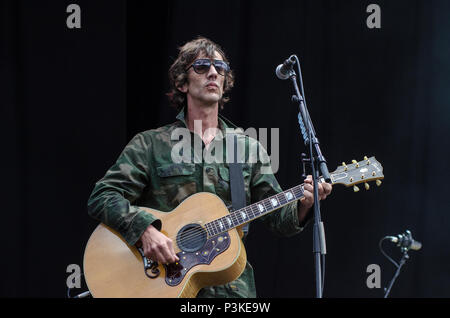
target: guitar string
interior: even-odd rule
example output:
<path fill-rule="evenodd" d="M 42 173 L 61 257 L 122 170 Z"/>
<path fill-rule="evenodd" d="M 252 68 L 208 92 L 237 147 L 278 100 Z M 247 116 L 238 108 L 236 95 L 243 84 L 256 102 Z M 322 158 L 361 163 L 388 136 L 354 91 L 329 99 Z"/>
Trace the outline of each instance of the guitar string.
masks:
<path fill-rule="evenodd" d="M 299 197 L 294 200 L 288 201 L 282 204 L 287 204 L 294 201 L 299 200 L 303 194 L 303 192 L 300 187 L 303 185 L 300 185 L 293 188 L 277 194 L 271 197 L 265 199 L 257 203 L 255 203 L 247 207 L 243 208 L 245 210 L 250 207 L 255 206 L 261 202 L 264 204 L 265 211 L 263 212 L 259 211 L 258 214 L 261 214 L 273 208 L 273 206 L 268 202 L 275 197 L 277 198 L 278 202 L 280 202 L 279 196 L 293 190 L 296 197 L 298 195 Z M 224 218 L 232 218 L 233 227 L 239 226 L 233 223 L 235 222 L 240 223 L 238 219 L 238 212 L 242 212 L 240 208 L 239 210 L 233 212 L 228 215 L 210 222 L 206 223 L 205 226 L 208 224 L 211 226 L 211 230 L 207 228 L 206 229 L 207 234 L 211 234 L 214 236 L 218 235 L 222 233 L 227 232 L 217 227 L 214 223 Z M 197 229 L 194 228 L 183 233 L 183 243 L 187 243 L 195 241 L 201 238 L 204 232 L 199 233 Z M 253 210 L 251 207 L 251 211 L 245 211 L 253 213 L 253 217 L 258 216 Z M 177 239 L 172 237 L 172 241 Z M 217 233 L 213 233 L 213 231 L 217 231 Z M 215 228 L 213 228 L 213 223 Z"/>
<path fill-rule="evenodd" d="M 265 212 L 271 209 L 275 210 L 274 206 L 269 203 L 270 199 L 276 198 L 279 204 L 281 199 L 277 197 L 279 196 L 286 195 L 287 192 L 293 191 L 296 198 L 290 201 L 288 199 L 285 204 L 295 201 L 300 200 L 304 193 L 303 183 L 285 191 L 278 193 L 270 197 L 248 206 L 233 212 L 228 215 L 222 217 L 218 219 L 212 221 L 205 224 L 206 229 L 207 235 L 212 234 L 212 237 L 228 231 L 230 229 L 238 226 L 244 222 L 239 221 L 239 212 L 244 213 L 242 210 L 246 211 L 245 212 L 247 216 L 249 212 L 253 213 L 253 218 L 258 217 Z M 196 242 L 201 240 L 204 232 L 202 231 L 199 233 L 197 229 L 194 228 L 183 233 L 183 243 L 189 243 Z M 226 219 L 230 219 L 233 226 L 229 228 L 224 230 L 222 229 L 224 226 L 218 228 L 216 224 L 218 221 L 222 222 Z M 263 204 L 265 211 L 260 211 L 255 207 L 259 204 Z M 172 241 L 177 241 L 177 237 L 172 237 Z M 256 208 L 257 213 L 253 211 L 253 208 Z M 206 227 L 209 223 L 210 229 Z M 237 221 L 238 225 L 233 224 Z M 247 211 L 248 208 L 250 211 Z M 259 215 L 255 214 L 258 213 Z"/>
<path fill-rule="evenodd" d="M 218 235 L 222 233 L 227 232 L 227 230 L 223 230 L 215 224 L 218 221 L 225 218 L 230 218 L 233 225 L 232 229 L 233 228 L 239 225 L 234 224 L 236 221 L 241 224 L 238 218 L 238 212 L 243 212 L 244 209 L 248 216 L 249 212 L 253 213 L 253 217 L 258 216 L 253 210 L 252 206 L 256 208 L 257 205 L 262 203 L 264 205 L 265 211 L 263 212 L 256 209 L 261 215 L 271 209 L 275 210 L 269 201 L 274 198 L 276 198 L 278 203 L 281 203 L 279 196 L 283 197 L 283 193 L 285 196 L 288 191 L 293 191 L 295 199 L 290 201 L 288 200 L 285 204 L 299 200 L 303 194 L 302 185 L 300 185 L 290 189 L 274 195 L 259 202 L 253 204 L 246 207 L 233 212 L 228 215 L 207 223 L 205 225 L 209 224 L 212 230 L 206 228 L 207 235 L 211 234 L 214 236 Z M 198 230 L 194 228 L 186 231 L 180 235 L 180 240 L 185 244 L 191 244 L 196 243 L 202 240 L 203 231 L 199 232 Z M 172 237 L 171 239 L 176 242 L 177 238 Z M 218 231 L 218 233 L 213 233 L 214 231 Z M 249 207 L 250 211 L 246 211 Z M 213 227 L 214 224 L 215 230 Z"/>
<path fill-rule="evenodd" d="M 234 228 L 235 227 L 243 223 L 241 223 L 238 218 L 239 212 L 245 210 L 249 216 L 249 212 L 253 213 L 253 218 L 258 216 L 262 213 L 266 212 L 274 207 L 268 202 L 275 197 L 280 204 L 281 200 L 278 196 L 284 197 L 282 195 L 290 191 L 294 191 L 294 195 L 299 197 L 292 201 L 287 200 L 286 203 L 281 203 L 281 205 L 289 203 L 300 199 L 303 194 L 303 192 L 300 187 L 303 185 L 300 185 L 285 191 L 272 196 L 261 201 L 253 204 L 246 207 L 233 212 L 225 216 L 210 222 L 206 223 L 205 226 L 209 224 L 212 230 L 206 228 L 207 233 L 210 234 L 210 233 L 214 236 L 221 234 L 219 233 L 227 232 L 217 227 L 216 222 L 227 218 L 231 219 Z M 186 231 L 183 234 L 184 243 L 187 239 L 195 238 L 202 235 L 202 233 L 198 233 L 198 230 L 194 228 Z M 255 206 L 263 202 L 265 210 L 264 212 L 259 211 Z M 259 212 L 254 212 L 252 206 Z M 171 240 L 176 240 L 176 238 L 172 237 Z M 250 211 L 246 211 L 248 208 L 250 208 Z M 213 233 L 213 231 L 217 231 L 217 233 Z M 237 222 L 237 225 L 233 224 Z M 191 234 L 190 236 L 186 234 Z"/>
<path fill-rule="evenodd" d="M 211 234 L 214 236 L 227 232 L 230 229 L 238 226 L 246 222 L 239 221 L 239 212 L 244 213 L 243 209 L 248 216 L 250 211 L 253 215 L 255 219 L 269 210 L 274 210 L 278 209 L 269 203 L 270 199 L 276 198 L 279 204 L 281 202 L 279 196 L 283 197 L 287 192 L 293 191 L 296 198 L 290 201 L 288 199 L 286 203 L 281 203 L 282 206 L 291 202 L 299 200 L 303 196 L 304 192 L 303 184 L 301 184 L 285 191 L 276 194 L 270 197 L 248 206 L 233 212 L 228 215 L 222 217 L 218 219 L 212 221 L 205 224 L 205 228 L 209 223 L 210 229 L 206 228 L 207 235 Z M 194 229 L 189 231 L 185 232 L 191 235 L 185 235 L 183 243 L 198 241 L 200 235 L 201 240 L 202 233 L 198 234 L 198 232 Z M 227 229 L 218 228 L 216 222 L 222 222 L 226 219 L 231 219 L 232 224 L 233 226 Z M 255 207 L 261 203 L 264 207 L 265 211 L 261 211 Z M 177 239 L 172 237 L 171 239 L 173 240 Z M 237 221 L 238 224 L 233 224 Z M 255 208 L 257 212 L 253 211 Z"/>

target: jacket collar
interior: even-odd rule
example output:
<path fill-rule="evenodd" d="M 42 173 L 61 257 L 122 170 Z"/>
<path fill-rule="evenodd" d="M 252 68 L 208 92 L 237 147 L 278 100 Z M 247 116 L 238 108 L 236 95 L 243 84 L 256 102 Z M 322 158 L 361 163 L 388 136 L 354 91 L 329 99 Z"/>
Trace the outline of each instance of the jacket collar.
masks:
<path fill-rule="evenodd" d="M 238 127 L 229 120 L 220 114 L 218 116 L 219 129 L 222 131 L 222 135 L 225 136 L 227 133 L 226 129 L 229 128 L 233 128 L 231 129 L 236 130 Z M 186 107 L 183 107 L 176 117 L 176 119 L 180 121 L 187 127 L 186 118 Z"/>

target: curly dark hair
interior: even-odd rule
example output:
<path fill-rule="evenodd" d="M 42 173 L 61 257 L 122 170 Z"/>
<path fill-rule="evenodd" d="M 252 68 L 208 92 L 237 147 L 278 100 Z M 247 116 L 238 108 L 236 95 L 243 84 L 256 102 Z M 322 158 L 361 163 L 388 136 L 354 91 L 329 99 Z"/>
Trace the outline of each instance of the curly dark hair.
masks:
<path fill-rule="evenodd" d="M 170 90 L 167 94 L 170 104 L 178 110 L 181 110 L 182 107 L 186 106 L 186 94 L 180 91 L 177 87 L 183 86 L 187 81 L 187 73 L 186 68 L 202 53 L 212 59 L 217 51 L 220 54 L 225 62 L 229 63 L 224 52 L 219 45 L 204 37 L 199 37 L 179 47 L 179 55 L 169 69 L 168 74 L 170 85 Z M 231 70 L 225 74 L 223 95 L 219 102 L 220 109 L 223 109 L 225 103 L 229 101 L 229 97 L 225 96 L 227 92 L 230 91 L 234 84 L 234 78 L 233 73 Z"/>

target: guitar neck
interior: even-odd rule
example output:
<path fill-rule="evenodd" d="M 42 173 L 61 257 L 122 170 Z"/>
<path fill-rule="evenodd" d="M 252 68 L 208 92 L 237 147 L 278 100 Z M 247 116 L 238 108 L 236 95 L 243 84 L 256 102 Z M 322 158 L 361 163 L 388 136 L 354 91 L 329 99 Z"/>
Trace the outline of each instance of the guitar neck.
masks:
<path fill-rule="evenodd" d="M 232 212 L 225 216 L 205 224 L 209 236 L 214 236 L 249 222 L 277 210 L 290 203 L 298 200 L 304 197 L 304 183 L 272 196 L 253 204 Z M 365 157 L 363 161 L 352 160 L 351 164 L 344 164 L 338 167 L 334 172 L 330 173 L 331 180 L 331 184 L 341 184 L 347 186 L 354 186 L 354 191 L 359 191 L 355 184 L 364 183 L 367 191 L 369 188 L 368 182 L 377 180 L 377 187 L 381 184 L 380 179 L 384 179 L 383 169 L 380 163 L 373 156 L 369 158 Z M 325 183 L 323 176 L 318 179 L 318 183 Z"/>
<path fill-rule="evenodd" d="M 207 223 L 205 225 L 209 236 L 214 236 L 254 220 L 275 211 L 288 204 L 296 201 L 304 197 L 304 184 L 301 184 L 279 193 L 255 203 L 235 211 L 228 213 L 230 214 Z M 319 178 L 319 182 L 325 182 L 323 178 Z"/>

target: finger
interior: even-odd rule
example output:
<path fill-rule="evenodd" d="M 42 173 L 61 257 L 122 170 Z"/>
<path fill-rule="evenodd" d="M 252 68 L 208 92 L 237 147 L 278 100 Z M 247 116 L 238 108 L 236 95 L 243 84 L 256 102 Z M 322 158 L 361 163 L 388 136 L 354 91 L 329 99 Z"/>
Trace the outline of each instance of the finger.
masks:
<path fill-rule="evenodd" d="M 322 199 L 322 200 L 326 198 L 331 192 L 331 186 L 325 183 L 325 184 L 322 185 L 320 195 L 321 193 Z"/>
<path fill-rule="evenodd" d="M 314 191 L 314 187 L 310 184 L 305 184 L 304 186 L 304 190 L 308 192 L 312 192 L 311 193 Z"/>
<path fill-rule="evenodd" d="M 154 254 L 155 256 L 154 260 L 158 261 L 159 263 L 164 264 L 168 263 L 168 261 L 165 256 L 161 250 L 156 250 Z"/>
<path fill-rule="evenodd" d="M 301 201 L 302 205 L 304 205 L 308 207 L 312 206 L 314 200 L 313 199 L 313 194 L 310 192 L 305 192 L 304 195 L 304 200 Z"/>
<path fill-rule="evenodd" d="M 332 185 L 327 183 L 325 185 L 324 183 L 324 188 L 326 195 L 327 195 L 331 194 L 332 190 Z"/>
<path fill-rule="evenodd" d="M 321 184 L 319 189 L 320 197 L 321 195 L 321 200 L 324 200 L 327 196 L 328 195 L 326 189 L 325 184 Z"/>
<path fill-rule="evenodd" d="M 324 193 L 324 189 L 322 184 L 320 183 L 318 183 L 318 190 L 319 194 Z"/>
<path fill-rule="evenodd" d="M 159 248 L 159 252 L 161 256 L 161 261 L 165 264 L 172 263 L 172 259 L 173 257 L 169 247 L 168 248 L 167 243 L 164 244 L 164 245 Z"/>
<path fill-rule="evenodd" d="M 167 244 L 168 248 L 168 252 L 170 253 L 170 258 L 172 263 L 178 261 L 179 259 L 176 254 L 174 249 L 172 240 L 169 240 Z"/>
<path fill-rule="evenodd" d="M 172 247 L 172 242 L 171 240 L 167 240 L 165 248 L 162 251 L 167 263 L 173 263 L 179 260 L 174 251 Z"/>
<path fill-rule="evenodd" d="M 314 202 L 314 198 L 313 194 L 308 194 L 306 195 L 305 196 L 305 200 L 306 198 L 305 203 L 307 203 L 309 205 L 313 203 Z"/>
<path fill-rule="evenodd" d="M 308 175 L 306 179 L 303 181 L 310 184 L 312 183 L 312 175 Z"/>
<path fill-rule="evenodd" d="M 162 247 L 162 243 L 153 241 L 150 245 L 149 243 L 149 253 L 151 257 L 152 260 L 156 262 L 160 262 L 161 263 L 165 261 L 164 255 L 163 255 L 161 251 Z"/>
<path fill-rule="evenodd" d="M 318 190 L 319 200 L 324 200 L 326 197 L 323 185 L 322 184 L 318 184 Z"/>

